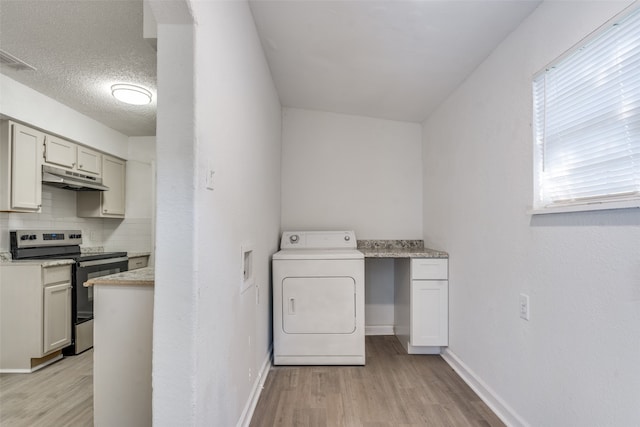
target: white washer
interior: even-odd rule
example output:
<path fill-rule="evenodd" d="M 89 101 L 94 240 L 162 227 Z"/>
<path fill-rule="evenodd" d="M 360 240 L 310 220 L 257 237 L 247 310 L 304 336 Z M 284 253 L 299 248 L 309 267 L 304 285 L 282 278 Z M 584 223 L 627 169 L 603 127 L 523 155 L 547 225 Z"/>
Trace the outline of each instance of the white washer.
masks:
<path fill-rule="evenodd" d="M 273 293 L 274 365 L 365 365 L 364 316 L 364 255 L 358 249 L 354 231 L 302 231 L 283 233 L 280 251 L 273 255 Z"/>

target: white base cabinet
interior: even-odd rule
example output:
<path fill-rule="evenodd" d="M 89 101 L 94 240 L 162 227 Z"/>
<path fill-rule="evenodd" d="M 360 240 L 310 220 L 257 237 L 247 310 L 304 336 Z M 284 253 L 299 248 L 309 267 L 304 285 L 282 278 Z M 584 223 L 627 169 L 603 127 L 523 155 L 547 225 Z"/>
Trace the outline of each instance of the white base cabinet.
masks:
<path fill-rule="evenodd" d="M 434 354 L 440 352 L 440 347 L 448 345 L 448 260 L 441 258 L 403 258 L 395 260 L 395 334 L 409 354 Z"/>
<path fill-rule="evenodd" d="M 145 285 L 94 284 L 94 398 L 94 426 L 99 427 L 121 426 L 126 427 L 144 427 L 152 425 L 152 342 L 154 287 Z"/>
<path fill-rule="evenodd" d="M 0 266 L 0 372 L 32 372 L 52 360 L 46 357 L 53 354 L 71 343 L 71 264 L 45 267 L 37 263 L 24 264 L 8 263 Z"/>
<path fill-rule="evenodd" d="M 128 262 L 128 269 L 129 271 L 146 267 L 148 266 L 149 256 L 147 255 L 139 255 L 141 256 L 137 256 L 129 257 Z"/>

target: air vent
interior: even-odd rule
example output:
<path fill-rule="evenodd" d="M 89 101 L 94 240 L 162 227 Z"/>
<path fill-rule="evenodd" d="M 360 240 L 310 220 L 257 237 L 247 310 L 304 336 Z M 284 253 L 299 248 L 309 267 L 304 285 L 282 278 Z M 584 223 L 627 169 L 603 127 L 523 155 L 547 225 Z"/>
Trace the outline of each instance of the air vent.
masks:
<path fill-rule="evenodd" d="M 36 71 L 36 68 L 3 50 L 0 50 L 0 65 L 9 67 L 10 68 L 21 71 L 24 70 Z"/>

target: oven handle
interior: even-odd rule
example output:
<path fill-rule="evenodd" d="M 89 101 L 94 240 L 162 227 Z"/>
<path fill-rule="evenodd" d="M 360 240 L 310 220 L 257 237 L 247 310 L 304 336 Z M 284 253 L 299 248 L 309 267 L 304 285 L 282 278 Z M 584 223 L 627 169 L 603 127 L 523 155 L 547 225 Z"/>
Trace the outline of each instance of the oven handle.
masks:
<path fill-rule="evenodd" d="M 125 261 L 128 261 L 128 257 L 120 257 L 118 258 L 113 258 L 97 260 L 87 261 L 78 262 L 78 267 L 82 268 L 85 267 L 89 267 L 99 265 L 103 265 L 117 263 Z"/>

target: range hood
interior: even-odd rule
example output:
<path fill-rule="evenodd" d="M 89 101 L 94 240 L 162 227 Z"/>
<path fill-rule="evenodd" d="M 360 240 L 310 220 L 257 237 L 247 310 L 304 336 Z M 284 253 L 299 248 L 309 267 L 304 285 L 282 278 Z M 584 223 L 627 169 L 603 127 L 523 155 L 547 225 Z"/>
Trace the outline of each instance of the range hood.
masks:
<path fill-rule="evenodd" d="M 46 165 L 43 165 L 42 176 L 42 184 L 54 186 L 65 189 L 76 191 L 106 191 L 110 189 L 102 184 L 102 178 L 95 177 Z"/>

